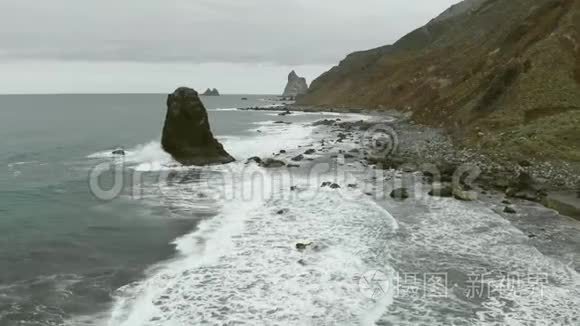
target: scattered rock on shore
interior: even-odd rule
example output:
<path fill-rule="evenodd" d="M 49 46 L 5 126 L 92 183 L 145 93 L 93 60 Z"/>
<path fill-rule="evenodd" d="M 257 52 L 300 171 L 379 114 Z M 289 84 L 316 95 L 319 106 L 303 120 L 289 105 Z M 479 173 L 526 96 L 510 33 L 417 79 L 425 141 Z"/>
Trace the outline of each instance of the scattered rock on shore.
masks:
<path fill-rule="evenodd" d="M 511 214 L 515 214 L 517 213 L 515 209 L 514 208 L 510 206 L 507 206 L 505 207 L 503 212 L 506 213 Z"/>
<path fill-rule="evenodd" d="M 297 156 L 293 158 L 292 157 L 292 161 L 294 161 L 298 162 L 303 160 L 304 158 L 305 157 L 301 154 Z"/>
<path fill-rule="evenodd" d="M 331 126 L 335 124 L 336 122 L 336 120 L 328 119 L 323 119 L 325 120 L 320 120 L 313 123 L 312 125 L 315 126 Z"/>
<path fill-rule="evenodd" d="M 263 162 L 261 158 L 259 157 L 253 157 L 249 158 L 246 162 L 246 164 L 248 164 L 252 162 L 259 164 L 262 164 Z"/>
<path fill-rule="evenodd" d="M 399 200 L 404 200 L 408 198 L 409 198 L 409 193 L 407 189 L 405 188 L 399 188 L 394 190 L 393 190 L 390 195 L 391 198 Z"/>
<path fill-rule="evenodd" d="M 268 158 L 264 160 L 263 161 L 260 165 L 261 167 L 268 168 L 278 168 L 286 166 L 286 163 L 283 161 L 270 158 Z"/>

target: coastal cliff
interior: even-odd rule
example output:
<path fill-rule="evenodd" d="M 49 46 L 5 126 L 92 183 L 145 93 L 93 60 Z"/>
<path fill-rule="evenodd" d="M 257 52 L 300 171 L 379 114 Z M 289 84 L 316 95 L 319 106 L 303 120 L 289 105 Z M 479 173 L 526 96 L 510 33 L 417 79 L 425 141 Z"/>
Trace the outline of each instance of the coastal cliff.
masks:
<path fill-rule="evenodd" d="M 392 45 L 350 54 L 339 64 L 313 81 L 307 94 L 300 97 L 297 104 L 330 107 L 358 107 L 382 110 L 393 109 L 409 112 L 415 121 L 433 126 L 444 128 L 461 143 L 493 152 L 504 153 L 510 158 L 535 157 L 541 159 L 557 159 L 580 162 L 580 0 L 466 0 L 452 7 L 424 26 L 408 34 Z"/>

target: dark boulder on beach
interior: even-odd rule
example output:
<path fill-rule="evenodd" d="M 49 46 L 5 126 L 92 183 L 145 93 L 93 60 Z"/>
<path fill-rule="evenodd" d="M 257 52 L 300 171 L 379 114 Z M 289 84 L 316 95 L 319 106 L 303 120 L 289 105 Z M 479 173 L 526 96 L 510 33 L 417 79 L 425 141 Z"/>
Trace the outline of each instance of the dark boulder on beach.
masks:
<path fill-rule="evenodd" d="M 252 163 L 253 162 L 258 164 L 262 164 L 263 162 L 261 158 L 259 157 L 253 157 L 249 158 L 246 162 L 246 164 Z"/>
<path fill-rule="evenodd" d="M 293 158 L 292 157 L 292 161 L 298 162 L 303 160 L 304 159 L 304 155 L 301 154 L 297 156 Z"/>
<path fill-rule="evenodd" d="M 408 190 L 405 188 L 399 188 L 394 190 L 393 190 L 390 195 L 391 198 L 398 200 L 404 200 L 410 197 Z"/>
<path fill-rule="evenodd" d="M 283 161 L 270 158 L 268 158 L 264 160 L 263 161 L 260 165 L 261 167 L 266 168 L 276 168 L 285 167 L 286 165 L 287 164 Z"/>
<path fill-rule="evenodd" d="M 515 214 L 517 213 L 515 209 L 514 208 L 510 206 L 506 206 L 503 211 L 505 213 L 511 214 Z"/>
<path fill-rule="evenodd" d="M 161 141 L 163 149 L 170 154 L 177 161 L 184 165 L 193 165 L 198 166 L 229 163 L 235 160 L 214 137 L 210 129 L 207 112 L 196 91 L 185 87 L 177 88 L 174 93 L 168 95 L 167 102 L 167 112 Z"/>

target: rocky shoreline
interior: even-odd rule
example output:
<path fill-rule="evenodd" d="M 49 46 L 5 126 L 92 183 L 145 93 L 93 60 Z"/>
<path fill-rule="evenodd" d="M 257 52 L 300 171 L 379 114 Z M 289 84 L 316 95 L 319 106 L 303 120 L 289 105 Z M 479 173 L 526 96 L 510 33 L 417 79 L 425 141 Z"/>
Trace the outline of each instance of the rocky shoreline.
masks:
<path fill-rule="evenodd" d="M 452 196 L 460 200 L 474 200 L 489 193 L 505 196 L 505 213 L 515 213 L 510 200 L 525 200 L 539 203 L 576 219 L 580 219 L 580 172 L 567 162 L 540 162 L 533 159 L 514 161 L 500 154 L 491 156 L 475 149 L 459 147 L 453 141 L 443 130 L 414 123 L 407 115 L 395 111 L 379 112 L 357 109 L 324 109 L 313 107 L 281 106 L 269 108 L 262 108 L 258 110 L 278 111 L 291 115 L 293 111 L 312 112 L 328 111 L 332 112 L 368 114 L 375 117 L 369 121 L 343 122 L 339 119 L 324 119 L 314 124 L 328 126 L 336 136 L 335 142 L 341 143 L 350 141 L 361 146 L 360 150 L 342 154 L 353 160 L 357 160 L 364 166 L 373 166 L 379 169 L 400 171 L 422 175 L 426 185 L 432 187 L 431 195 L 448 197 Z M 386 153 L 373 154 L 371 150 L 362 146 L 361 142 L 371 143 L 381 128 L 388 128 L 392 148 Z M 382 119 L 381 116 L 393 117 L 392 121 Z M 398 194 L 405 193 L 400 189 L 396 189 Z"/>

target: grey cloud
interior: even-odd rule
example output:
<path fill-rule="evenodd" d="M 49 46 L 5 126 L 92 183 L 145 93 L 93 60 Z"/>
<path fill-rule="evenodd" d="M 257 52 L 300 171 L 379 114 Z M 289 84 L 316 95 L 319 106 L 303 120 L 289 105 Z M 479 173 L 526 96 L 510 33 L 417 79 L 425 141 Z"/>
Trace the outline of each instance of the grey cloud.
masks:
<path fill-rule="evenodd" d="M 458 0 L 372 0 L 358 1 L 336 0 L 170 0 L 105 0 L 95 1 L 61 0 L 44 1 L 28 0 L 0 0 L 0 60 L 45 59 L 96 61 L 169 62 L 203 63 L 216 62 L 247 63 L 271 63 L 287 65 L 314 64 L 328 64 L 336 62 L 350 52 L 390 43 L 410 30 L 423 24 Z"/>

